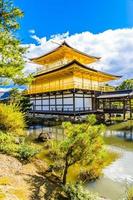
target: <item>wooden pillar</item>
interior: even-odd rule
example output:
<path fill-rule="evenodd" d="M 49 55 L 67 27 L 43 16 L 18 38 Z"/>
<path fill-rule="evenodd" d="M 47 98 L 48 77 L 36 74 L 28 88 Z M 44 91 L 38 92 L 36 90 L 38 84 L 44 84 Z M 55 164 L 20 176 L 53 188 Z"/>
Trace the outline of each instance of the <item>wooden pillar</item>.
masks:
<path fill-rule="evenodd" d="M 33 119 L 35 116 L 35 105 L 33 103 Z"/>
<path fill-rule="evenodd" d="M 85 96 L 83 91 L 83 109 L 85 112 Z"/>
<path fill-rule="evenodd" d="M 50 110 L 50 92 L 48 97 L 49 99 L 48 98 L 49 104 L 49 112 Z"/>
<path fill-rule="evenodd" d="M 132 107 L 131 102 L 131 98 L 129 98 L 129 109 L 130 115 L 130 119 L 132 119 Z"/>
<path fill-rule="evenodd" d="M 41 96 L 41 109 L 43 112 L 43 93 Z"/>
<path fill-rule="evenodd" d="M 75 114 L 75 89 L 73 92 L 73 111 Z"/>
<path fill-rule="evenodd" d="M 37 107 L 36 106 L 36 93 L 35 96 L 35 104 L 33 106 L 34 114 L 33 114 L 35 118 L 35 112 Z"/>
<path fill-rule="evenodd" d="M 55 94 L 55 111 L 57 111 L 57 100 L 56 91 Z"/>
<path fill-rule="evenodd" d="M 99 109 L 100 109 L 100 99 L 96 99 L 96 110 Z"/>
<path fill-rule="evenodd" d="M 94 110 L 94 100 L 92 92 L 91 94 L 91 98 L 92 106 L 92 110 Z"/>
<path fill-rule="evenodd" d="M 36 95 L 35 93 L 34 100 L 35 100 L 33 104 L 33 117 L 35 117 L 36 105 Z"/>
<path fill-rule="evenodd" d="M 103 98 L 102 102 L 103 108 L 102 107 L 104 114 L 104 121 L 106 121 L 106 115 L 104 110 L 105 106 L 105 100 Z"/>
<path fill-rule="evenodd" d="M 111 100 L 109 98 L 109 116 L 111 122 L 112 111 L 111 110 Z"/>
<path fill-rule="evenodd" d="M 125 100 L 123 98 L 123 120 L 125 120 L 126 115 L 125 104 Z"/>
<path fill-rule="evenodd" d="M 98 108 L 97 103 L 98 100 L 96 99 L 96 95 L 94 90 L 94 94 L 91 94 L 92 102 L 92 108 L 93 110 L 97 110 L 97 106 Z"/>
<path fill-rule="evenodd" d="M 62 91 L 62 111 L 64 111 L 64 95 Z"/>
<path fill-rule="evenodd" d="M 105 100 L 103 98 L 103 111 L 105 107 Z"/>

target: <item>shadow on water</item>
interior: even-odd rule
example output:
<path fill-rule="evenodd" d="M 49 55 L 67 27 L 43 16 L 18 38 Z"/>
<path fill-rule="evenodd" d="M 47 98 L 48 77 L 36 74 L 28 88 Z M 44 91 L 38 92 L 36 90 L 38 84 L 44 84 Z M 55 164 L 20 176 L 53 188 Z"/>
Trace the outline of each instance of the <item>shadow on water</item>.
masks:
<path fill-rule="evenodd" d="M 30 126 L 27 132 L 29 137 L 31 137 L 33 139 L 39 138 L 37 137 L 42 133 L 47 133 L 49 134 L 51 138 L 53 138 L 57 140 L 64 140 L 64 129 L 62 127 L 58 126 L 52 126 L 50 127 L 49 125 L 49 127 L 42 125 L 37 125 L 33 126 Z"/>

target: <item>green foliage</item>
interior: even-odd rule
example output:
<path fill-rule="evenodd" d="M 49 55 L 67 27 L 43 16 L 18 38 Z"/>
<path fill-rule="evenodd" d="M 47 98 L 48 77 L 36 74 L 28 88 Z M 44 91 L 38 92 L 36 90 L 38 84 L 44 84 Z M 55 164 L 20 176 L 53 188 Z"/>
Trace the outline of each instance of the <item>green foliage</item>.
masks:
<path fill-rule="evenodd" d="M 39 150 L 34 147 L 27 144 L 23 144 L 21 145 L 20 146 L 18 150 L 19 156 L 19 157 L 24 160 L 26 160 L 30 159 L 30 158 L 35 156 L 38 152 L 38 151 Z"/>
<path fill-rule="evenodd" d="M 21 85 L 23 85 L 27 83 L 30 83 L 32 78 L 31 76 L 27 76 L 27 78 L 23 72 L 23 70 L 25 66 L 24 56 L 26 49 L 20 45 L 20 41 L 15 38 L 11 33 L 7 32 L 0 32 L 0 52 L 1 56 L 0 63 L 0 77 L 2 77 L 1 82 L 1 84 L 5 84 L 5 79 L 7 83 L 11 80 L 15 83 Z"/>
<path fill-rule="evenodd" d="M 124 90 L 133 89 L 133 79 L 128 79 L 124 81 L 115 89 L 118 90 Z"/>
<path fill-rule="evenodd" d="M 30 109 L 31 105 L 29 96 L 23 96 L 25 95 L 21 92 L 17 90 L 19 89 L 12 89 L 10 92 L 10 98 L 9 102 L 10 104 L 14 104 L 19 107 L 20 111 L 24 113 L 27 113 Z"/>
<path fill-rule="evenodd" d="M 19 26 L 17 19 L 23 16 L 23 15 L 22 11 L 18 8 L 14 7 L 12 1 L 8 0 L 0 0 L 0 70 L 1 84 L 7 84 L 8 82 L 12 80 L 15 84 L 23 85 L 31 82 L 32 78 L 32 76 L 26 76 L 23 71 L 25 64 L 24 56 L 26 51 L 26 48 L 22 46 L 20 41 L 14 36 L 12 31 L 17 29 Z"/>
<path fill-rule="evenodd" d="M 0 152 L 5 153 L 9 155 L 14 155 L 15 157 L 17 150 L 17 145 L 15 143 L 15 138 L 11 135 L 7 133 L 8 134 L 0 132 Z"/>
<path fill-rule="evenodd" d="M 72 200 L 97 200 L 99 199 L 97 195 L 85 190 L 83 186 L 81 186 L 83 185 L 78 183 L 74 185 L 69 185 L 67 184 L 64 188 L 64 193 L 65 191 L 67 198 L 65 199 Z"/>
<path fill-rule="evenodd" d="M 105 129 L 103 125 L 96 126 L 92 125 L 96 122 L 95 116 L 93 115 L 90 117 L 88 117 L 88 123 L 80 125 L 74 125 L 69 122 L 67 123 L 63 123 L 63 127 L 65 128 L 65 133 L 66 135 L 65 140 L 61 141 L 52 141 L 48 156 L 53 161 L 54 165 L 58 168 L 60 167 L 62 174 L 62 180 L 63 184 L 66 184 L 66 179 L 68 172 L 69 168 L 77 163 L 83 166 L 89 166 L 89 168 L 97 168 L 100 172 L 103 166 L 103 156 L 105 151 L 103 147 L 103 141 L 101 135 L 101 134 L 104 130 Z"/>
<path fill-rule="evenodd" d="M 23 12 L 18 8 L 14 6 L 12 1 L 10 0 L 0 0 L 0 31 L 6 30 L 7 31 L 14 30 L 19 28 L 19 22 L 18 24 L 17 19 L 23 17 Z"/>
<path fill-rule="evenodd" d="M 24 116 L 19 110 L 19 108 L 14 105 L 12 105 L 0 104 L 0 129 L 4 131 L 4 132 L 8 132 L 19 135 L 22 135 L 24 132 L 25 125 Z"/>
<path fill-rule="evenodd" d="M 14 156 L 22 160 L 28 160 L 32 157 L 38 153 L 39 149 L 32 145 L 33 144 L 28 144 L 24 141 L 19 138 L 12 135 L 12 134 L 0 132 L 0 152 L 3 153 L 13 156 Z M 22 142 L 17 142 L 15 141 L 19 141 L 18 140 Z"/>
<path fill-rule="evenodd" d="M 133 200 L 133 187 L 128 187 L 126 193 L 124 200 Z"/>
<path fill-rule="evenodd" d="M 93 113 L 92 115 L 88 115 L 86 119 L 86 121 L 87 121 L 89 125 L 94 125 L 95 124 L 97 120 L 96 121 L 96 117 Z"/>

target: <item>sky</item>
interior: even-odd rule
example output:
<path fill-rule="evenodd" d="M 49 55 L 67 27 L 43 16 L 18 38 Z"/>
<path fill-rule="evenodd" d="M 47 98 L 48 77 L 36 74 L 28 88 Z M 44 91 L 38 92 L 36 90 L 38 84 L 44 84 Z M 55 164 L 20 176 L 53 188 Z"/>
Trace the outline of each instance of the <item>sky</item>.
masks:
<path fill-rule="evenodd" d="M 21 28 L 20 32 L 21 38 L 24 43 L 33 42 L 29 35 L 29 30 L 35 30 L 37 35 L 40 37 L 46 36 L 48 38 L 53 35 L 64 33 L 68 31 L 71 35 L 77 33 L 85 32 L 88 31 L 94 33 L 98 33 L 103 32 L 109 29 L 128 28 L 133 26 L 133 0 L 27 0 L 29 1 L 23 0 L 15 0 L 15 5 L 19 7 L 23 10 L 25 15 L 21 23 Z"/>
<path fill-rule="evenodd" d="M 27 54 L 27 58 L 31 58 L 39 56 L 57 47 L 57 45 L 53 43 L 53 40 L 60 43 L 65 39 L 71 46 L 79 50 L 94 56 L 98 56 L 102 57 L 100 62 L 94 64 L 90 66 L 96 69 L 100 70 L 117 75 L 122 75 L 122 78 L 112 84 L 117 85 L 124 80 L 129 78 L 133 78 L 133 8 L 133 0 L 27 0 L 14 0 L 15 5 L 22 9 L 24 13 L 24 17 L 20 21 L 21 29 L 17 33 L 17 37 L 21 39 L 22 43 L 23 44 L 30 48 L 29 49 Z M 35 72 L 38 67 L 32 63 L 27 62 L 25 69 L 26 74 L 33 72 Z"/>

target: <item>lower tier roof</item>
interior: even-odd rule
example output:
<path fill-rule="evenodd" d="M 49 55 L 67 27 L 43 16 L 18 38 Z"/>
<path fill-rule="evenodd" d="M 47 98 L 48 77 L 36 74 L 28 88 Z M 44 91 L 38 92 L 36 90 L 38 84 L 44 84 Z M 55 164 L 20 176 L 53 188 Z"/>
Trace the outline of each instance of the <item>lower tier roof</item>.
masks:
<path fill-rule="evenodd" d="M 53 68 L 46 70 L 44 70 L 35 75 L 34 77 L 40 77 L 45 76 L 45 77 L 54 75 L 55 73 L 56 75 L 62 72 L 62 70 L 68 69 L 69 71 L 70 67 L 74 67 L 72 69 L 73 73 L 74 71 L 76 72 L 80 72 L 85 75 L 85 74 L 87 75 L 91 75 L 93 81 L 93 77 L 95 77 L 94 80 L 96 79 L 96 81 L 98 77 L 100 78 L 101 76 L 101 79 L 97 81 L 101 82 L 115 80 L 121 78 L 121 76 L 114 75 L 100 71 L 97 70 L 89 67 L 85 65 L 84 65 L 76 60 L 74 60 L 64 65 L 59 67 Z"/>

